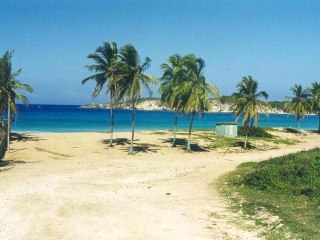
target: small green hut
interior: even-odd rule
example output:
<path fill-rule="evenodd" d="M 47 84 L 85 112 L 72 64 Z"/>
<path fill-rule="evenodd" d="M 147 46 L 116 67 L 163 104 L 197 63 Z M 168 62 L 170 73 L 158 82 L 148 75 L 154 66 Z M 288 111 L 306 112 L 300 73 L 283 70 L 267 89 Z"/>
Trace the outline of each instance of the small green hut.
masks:
<path fill-rule="evenodd" d="M 216 126 L 216 135 L 222 137 L 237 137 L 238 129 L 237 123 L 233 122 L 226 122 L 224 123 L 217 123 Z"/>

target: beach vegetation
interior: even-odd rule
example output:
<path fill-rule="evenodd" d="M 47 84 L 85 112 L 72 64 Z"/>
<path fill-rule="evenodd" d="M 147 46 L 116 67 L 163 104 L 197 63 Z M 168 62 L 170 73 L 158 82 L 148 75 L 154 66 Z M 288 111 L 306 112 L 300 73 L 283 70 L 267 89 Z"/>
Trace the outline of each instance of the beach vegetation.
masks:
<path fill-rule="evenodd" d="M 135 124 L 135 119 L 136 103 L 138 99 L 139 99 L 144 87 L 151 96 L 152 94 L 152 84 L 156 83 L 157 79 L 149 74 L 146 74 L 145 71 L 149 68 L 152 60 L 148 57 L 142 62 L 139 55 L 137 49 L 132 45 L 128 44 L 120 48 L 119 55 L 119 60 L 116 64 L 116 67 L 119 71 L 120 76 L 117 80 L 117 82 L 119 98 L 126 97 L 131 100 L 132 108 L 132 131 L 131 142 L 129 150 L 129 154 L 133 154 L 133 147 Z"/>
<path fill-rule="evenodd" d="M 7 126 L 8 133 L 7 135 L 8 139 L 7 140 L 7 150 L 10 150 L 10 142 L 11 124 L 12 116 L 17 113 L 17 107 L 16 103 L 17 101 L 21 102 L 26 105 L 28 105 L 28 100 L 26 96 L 19 93 L 20 91 L 24 91 L 29 93 L 33 93 L 34 91 L 30 85 L 22 83 L 17 79 L 21 73 L 21 69 L 14 71 L 12 69 L 12 65 L 13 51 L 6 51 L 0 59 L 0 113 L 2 117 L 7 110 L 7 119 L 8 117 Z"/>
<path fill-rule="evenodd" d="M 194 137 L 200 144 L 202 146 L 206 149 L 224 149 L 228 151 L 228 152 L 233 151 L 237 152 L 237 148 L 244 148 L 244 143 L 242 139 L 242 136 L 238 137 L 221 137 L 217 136 L 211 131 L 198 131 L 198 130 L 193 133 Z M 251 136 L 250 137 L 250 141 L 247 145 L 247 149 L 253 149 L 263 151 L 278 148 L 279 144 L 284 145 L 294 145 L 300 142 L 295 139 L 287 138 L 269 134 L 270 129 L 266 130 L 263 127 L 262 130 L 257 130 L 257 132 L 250 132 Z M 187 132 L 180 132 L 179 130 L 178 134 L 179 136 L 183 135 L 187 135 Z M 245 132 L 242 133 L 245 134 Z"/>
<path fill-rule="evenodd" d="M 245 136 L 247 135 L 249 137 L 255 137 L 268 138 L 272 138 L 272 135 L 262 128 L 258 127 L 251 127 L 239 126 L 238 129 L 238 135 L 241 136 Z"/>
<path fill-rule="evenodd" d="M 279 112 L 279 110 L 281 111 L 285 111 L 285 101 L 269 101 L 269 103 L 272 109 L 277 109 Z"/>
<path fill-rule="evenodd" d="M 233 95 L 230 96 L 224 95 L 220 97 L 220 102 L 223 104 L 232 104 L 235 100 L 235 96 Z"/>
<path fill-rule="evenodd" d="M 212 97 L 217 101 L 219 101 L 219 91 L 214 85 L 207 83 L 204 74 L 205 62 L 202 58 L 197 58 L 194 54 L 190 54 L 185 56 L 175 55 L 169 57 L 168 62 L 161 65 L 163 73 L 162 77 L 160 78 L 161 84 L 159 90 L 161 97 L 161 102 L 175 112 L 174 123 L 174 135 L 172 145 L 176 146 L 177 123 L 178 115 L 180 111 L 186 116 L 189 116 L 190 120 L 189 126 L 187 146 L 187 151 L 191 151 L 191 135 L 194 118 L 197 113 L 200 117 L 204 117 L 204 112 L 209 110 L 212 105 L 211 99 L 208 97 Z"/>
<path fill-rule="evenodd" d="M 116 68 L 116 63 L 118 60 L 118 48 L 116 42 L 104 42 L 103 45 L 98 47 L 94 53 L 89 54 L 87 58 L 94 61 L 94 64 L 88 65 L 85 67 L 94 74 L 89 76 L 82 80 L 82 85 L 90 81 L 95 81 L 95 87 L 92 94 L 92 98 L 96 98 L 100 94 L 101 90 L 105 87 L 105 93 L 109 94 L 110 100 L 110 131 L 109 146 L 112 146 L 114 126 L 114 103 L 117 103 L 119 99 L 117 93 L 117 80 L 119 77 L 119 72 Z"/>
<path fill-rule="evenodd" d="M 183 109 L 183 92 L 181 87 L 184 81 L 186 81 L 186 72 L 184 66 L 184 58 L 177 54 L 169 57 L 168 63 L 163 63 L 161 66 L 163 73 L 160 79 L 161 83 L 159 89 L 161 103 L 167 107 L 171 110 L 175 112 L 174 117 L 174 126 L 172 146 L 176 146 L 176 139 L 178 116 L 179 112 Z"/>
<path fill-rule="evenodd" d="M 190 121 L 188 134 L 187 151 L 191 151 L 191 135 L 194 118 L 197 113 L 200 117 L 204 117 L 204 112 L 209 110 L 213 104 L 208 96 L 213 96 L 217 100 L 219 100 L 219 92 L 216 86 L 212 84 L 207 83 L 206 79 L 204 75 L 205 61 L 201 58 L 197 58 L 195 55 L 191 54 L 184 57 L 184 61 L 185 69 L 186 80 L 181 84 L 182 98 L 182 111 L 185 115 L 189 115 Z"/>
<path fill-rule="evenodd" d="M 285 104 L 286 110 L 288 113 L 292 113 L 295 117 L 298 123 L 298 129 L 300 129 L 301 125 L 301 121 L 304 117 L 306 115 L 311 111 L 312 104 L 309 98 L 309 93 L 307 89 L 303 89 L 301 85 L 299 85 L 295 84 L 290 90 L 292 91 L 293 96 L 289 96 L 285 98 L 287 102 Z"/>
<path fill-rule="evenodd" d="M 258 91 L 258 81 L 254 79 L 249 75 L 242 77 L 241 83 L 238 83 L 237 88 L 238 92 L 233 94 L 234 98 L 234 102 L 232 103 L 231 108 L 236 117 L 236 121 L 242 116 L 243 121 L 243 125 L 247 131 L 249 127 L 253 127 L 253 124 L 257 125 L 260 119 L 259 116 L 260 113 L 264 113 L 268 114 L 271 108 L 270 104 L 267 102 L 260 99 L 268 99 L 268 94 L 264 91 Z M 248 139 L 248 134 L 245 134 L 244 148 L 246 148 Z"/>
<path fill-rule="evenodd" d="M 255 162 L 249 162 L 241 164 L 236 170 L 224 176 L 220 180 L 220 189 L 224 195 L 228 197 L 234 209 L 241 214 L 241 218 L 252 221 L 264 229 L 263 234 L 268 239 L 318 239 L 320 232 L 320 163 L 320 149 L 319 148 L 308 151 L 305 151 L 280 157 L 257 163 Z"/>

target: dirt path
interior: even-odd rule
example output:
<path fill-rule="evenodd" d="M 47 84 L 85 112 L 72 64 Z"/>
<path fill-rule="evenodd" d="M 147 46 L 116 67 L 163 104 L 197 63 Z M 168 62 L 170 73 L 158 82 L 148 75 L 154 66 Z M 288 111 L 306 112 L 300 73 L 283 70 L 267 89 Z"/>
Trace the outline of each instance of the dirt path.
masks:
<path fill-rule="evenodd" d="M 312 134 L 304 137 L 303 142 L 295 146 L 289 146 L 262 152 L 253 151 L 245 153 L 223 153 L 216 151 L 207 152 L 187 153 L 178 148 L 171 148 L 169 143 L 162 141 L 167 137 L 143 133 L 136 134 L 140 142 L 148 143 L 147 147 L 143 145 L 138 153 L 133 156 L 126 155 L 127 146 L 125 138 L 130 135 L 126 133 L 117 134 L 117 145 L 111 150 L 103 140 L 106 134 L 98 133 L 66 133 L 64 134 L 39 134 L 14 142 L 10 153 L 6 155 L 6 166 L 0 167 L 0 239 L 42 239 L 131 239 L 193 239 L 258 239 L 255 233 L 242 230 L 232 224 L 233 216 L 224 200 L 212 185 L 218 177 L 245 161 L 257 161 L 309 148 L 320 146 L 320 137 Z"/>

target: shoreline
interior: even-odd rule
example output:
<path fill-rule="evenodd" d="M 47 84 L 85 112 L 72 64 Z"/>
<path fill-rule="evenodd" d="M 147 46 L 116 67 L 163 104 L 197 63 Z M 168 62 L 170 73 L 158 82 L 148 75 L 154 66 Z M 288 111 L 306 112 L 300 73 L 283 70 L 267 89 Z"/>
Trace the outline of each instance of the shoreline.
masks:
<path fill-rule="evenodd" d="M 108 134 L 111 132 L 109 131 L 59 131 L 19 131 L 12 129 L 11 133 L 26 134 L 49 134 L 54 133 L 52 134 L 57 134 L 62 133 L 60 134 L 69 133 L 99 133 Z M 135 130 L 135 133 L 145 133 L 160 132 L 164 132 L 173 133 L 174 129 L 148 129 L 144 130 Z M 283 130 L 288 128 L 297 130 L 297 128 L 293 127 L 275 127 L 261 126 L 257 126 L 263 129 L 272 129 Z M 192 132 L 203 131 L 215 131 L 215 128 L 206 129 L 200 128 L 199 129 L 195 128 L 196 129 L 192 129 Z M 316 128 L 305 128 L 301 127 L 300 131 L 312 132 L 313 131 L 318 131 L 318 129 Z M 129 130 L 118 130 L 113 132 L 116 133 L 130 133 L 133 131 Z M 182 132 L 180 131 L 186 132 L 189 130 L 187 129 L 177 129 L 177 132 Z M 243 125 L 238 125 L 239 128 Z"/>

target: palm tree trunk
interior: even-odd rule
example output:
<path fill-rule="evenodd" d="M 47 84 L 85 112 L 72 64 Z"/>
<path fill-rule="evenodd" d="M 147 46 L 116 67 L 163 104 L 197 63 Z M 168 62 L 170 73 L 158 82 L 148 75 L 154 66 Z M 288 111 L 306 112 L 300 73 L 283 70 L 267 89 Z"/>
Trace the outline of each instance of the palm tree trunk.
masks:
<path fill-rule="evenodd" d="M 110 96 L 110 106 L 111 122 L 111 126 L 110 133 L 109 146 L 112 147 L 113 138 L 114 122 L 114 118 L 113 103 L 113 94 L 111 91 Z"/>
<path fill-rule="evenodd" d="M 10 151 L 10 136 L 11 128 L 10 130 L 11 126 L 10 127 L 11 123 L 11 116 L 10 101 L 10 96 L 8 96 L 8 108 L 7 127 L 8 128 L 7 131 L 8 131 L 7 134 L 7 151 Z"/>
<path fill-rule="evenodd" d="M 318 116 L 319 122 L 318 131 L 320 131 L 320 112 L 318 112 Z"/>
<path fill-rule="evenodd" d="M 246 132 L 244 144 L 244 149 L 248 148 L 247 147 L 248 139 L 248 129 Z"/>
<path fill-rule="evenodd" d="M 252 116 L 251 121 L 251 127 L 253 127 L 254 119 Z"/>
<path fill-rule="evenodd" d="M 133 153 L 133 146 L 134 136 L 135 120 L 135 99 L 133 99 L 132 102 L 132 133 L 131 142 L 129 150 L 129 154 L 132 155 Z"/>
<path fill-rule="evenodd" d="M 300 132 L 301 125 L 301 121 L 302 120 L 298 119 L 298 129 Z"/>
<path fill-rule="evenodd" d="M 187 151 L 191 152 L 191 134 L 193 122 L 195 114 L 195 112 L 193 111 L 191 116 L 189 129 L 188 140 L 187 147 Z"/>
<path fill-rule="evenodd" d="M 178 111 L 175 112 L 174 125 L 174 133 L 172 145 L 174 148 L 176 146 L 176 142 L 174 141 L 176 141 L 176 137 L 177 125 Z"/>

